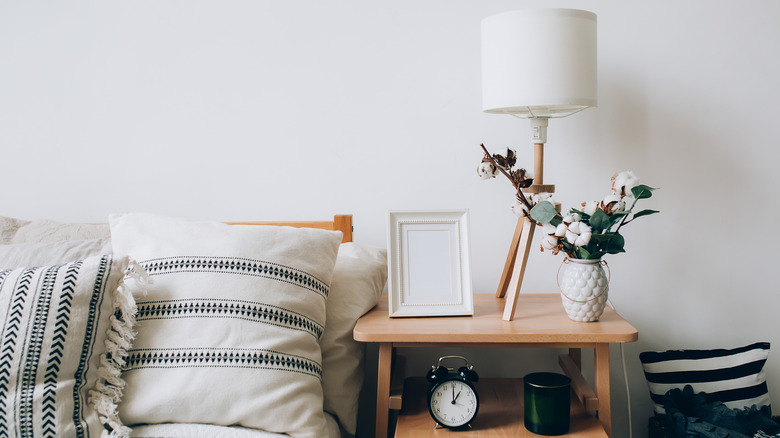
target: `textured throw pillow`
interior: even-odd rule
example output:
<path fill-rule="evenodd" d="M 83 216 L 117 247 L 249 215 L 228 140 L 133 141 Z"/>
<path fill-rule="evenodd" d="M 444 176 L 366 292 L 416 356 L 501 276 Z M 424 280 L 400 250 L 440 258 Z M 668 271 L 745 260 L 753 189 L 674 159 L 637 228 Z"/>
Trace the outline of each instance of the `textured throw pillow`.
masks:
<path fill-rule="evenodd" d="M 363 361 L 365 344 L 354 341 L 352 333 L 358 318 L 364 314 L 376 304 L 385 286 L 387 278 L 387 267 L 386 250 L 365 247 L 352 243 L 345 243 L 340 246 L 327 305 L 327 321 L 321 343 L 323 358 L 323 385 L 325 410 L 335 415 L 346 432 L 353 435 L 356 433 L 359 395 L 363 381 Z"/>
<path fill-rule="evenodd" d="M 87 240 L 110 237 L 108 224 L 95 225 L 80 223 L 63 223 L 50 220 L 24 220 L 0 216 L 0 244 L 27 243 L 48 243 L 69 240 Z"/>
<path fill-rule="evenodd" d="M 121 396 L 122 382 L 118 379 L 119 365 L 132 336 L 133 297 L 122 279 L 129 262 L 106 255 L 89 258 L 66 264 L 47 267 L 23 268 L 0 272 L 0 417 L 0 437 L 99 437 L 106 429 L 103 424 L 114 430 L 112 436 L 127 436 L 129 429 L 122 427 L 115 415 L 116 404 Z"/>
<path fill-rule="evenodd" d="M 14 269 L 19 267 L 40 266 L 48 266 L 56 264 L 62 264 L 93 256 L 112 253 L 111 241 L 107 238 L 88 240 L 72 240 L 50 243 L 27 243 L 0 245 L 0 270 Z"/>
<path fill-rule="evenodd" d="M 739 348 L 707 350 L 672 350 L 661 352 L 642 352 L 640 356 L 656 412 L 665 413 L 662 404 L 664 394 L 671 389 L 676 388 L 682 389 L 685 385 L 691 385 L 695 392 L 706 392 L 712 400 L 720 401 L 730 408 L 739 409 L 755 405 L 759 407 L 770 405 L 770 401 L 764 368 L 769 352 L 770 344 L 765 341 Z"/>
<path fill-rule="evenodd" d="M 125 424 L 194 423 L 243 426 L 300 437 L 324 437 L 326 425 L 323 409 L 321 352 L 319 342 L 325 323 L 325 308 L 341 236 L 340 232 L 285 227 L 228 225 L 212 222 L 191 222 L 149 214 L 129 214 L 110 216 L 114 253 L 133 257 L 145 268 L 152 280 L 147 296 L 138 302 L 138 333 L 123 374 L 127 384 L 125 401 L 118 409 Z"/>

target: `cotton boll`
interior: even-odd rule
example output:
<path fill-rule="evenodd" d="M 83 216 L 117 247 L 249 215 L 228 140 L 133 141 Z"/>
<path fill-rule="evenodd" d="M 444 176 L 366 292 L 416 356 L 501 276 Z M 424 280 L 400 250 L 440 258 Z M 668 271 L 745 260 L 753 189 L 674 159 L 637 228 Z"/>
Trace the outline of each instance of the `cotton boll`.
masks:
<path fill-rule="evenodd" d="M 566 225 L 562 223 L 556 227 L 555 234 L 556 237 L 563 237 L 565 236 L 568 229 Z"/>
<path fill-rule="evenodd" d="M 556 227 L 550 224 L 544 224 L 542 228 L 544 233 L 545 234 L 554 236 L 556 232 Z"/>
<path fill-rule="evenodd" d="M 495 177 L 497 170 L 495 166 L 492 162 L 489 161 L 485 162 L 481 162 L 478 167 L 478 176 L 484 180 L 489 179 Z"/>
<path fill-rule="evenodd" d="M 572 222 L 568 227 L 566 234 L 566 239 L 572 244 L 576 246 L 584 246 L 588 244 L 592 234 L 592 230 L 590 226 L 582 222 Z"/>
<path fill-rule="evenodd" d="M 567 230 L 566 233 L 566 240 L 570 243 L 574 244 L 574 243 L 579 235 L 576 233 L 570 230 Z"/>
<path fill-rule="evenodd" d="M 612 194 L 605 196 L 602 202 L 603 205 L 608 205 L 613 202 L 618 202 L 623 198 L 619 195 L 615 194 Z"/>
<path fill-rule="evenodd" d="M 631 189 L 639 184 L 639 178 L 634 175 L 632 171 L 624 171 L 616 174 L 613 178 L 613 190 L 617 195 L 625 196 L 631 193 Z"/>
<path fill-rule="evenodd" d="M 575 214 L 570 214 L 563 217 L 562 222 L 568 225 L 573 223 L 578 222 L 581 220 L 581 216 L 579 214 L 573 213 Z"/>
<path fill-rule="evenodd" d="M 625 210 L 625 203 L 620 195 L 616 194 L 607 195 L 602 201 L 601 208 L 605 213 L 610 214 L 621 211 Z"/>
<path fill-rule="evenodd" d="M 511 208 L 513 212 L 516 216 L 521 217 L 527 215 L 529 211 L 527 206 L 519 200 L 516 199 L 511 206 Z"/>
<path fill-rule="evenodd" d="M 556 248 L 558 244 L 558 240 L 555 236 L 545 235 L 542 239 L 541 245 L 543 249 L 552 250 Z"/>
<path fill-rule="evenodd" d="M 583 233 L 578 236 L 575 240 L 573 244 L 576 246 L 581 247 L 587 245 L 591 239 L 592 233 Z"/>
<path fill-rule="evenodd" d="M 553 197 L 552 193 L 545 192 L 541 192 L 541 193 L 531 195 L 531 201 L 534 205 L 542 201 L 547 201 L 554 205 Z"/>
<path fill-rule="evenodd" d="M 599 207 L 599 202 L 597 201 L 591 201 L 589 202 L 583 202 L 581 211 L 586 214 L 590 216 L 592 216 Z"/>

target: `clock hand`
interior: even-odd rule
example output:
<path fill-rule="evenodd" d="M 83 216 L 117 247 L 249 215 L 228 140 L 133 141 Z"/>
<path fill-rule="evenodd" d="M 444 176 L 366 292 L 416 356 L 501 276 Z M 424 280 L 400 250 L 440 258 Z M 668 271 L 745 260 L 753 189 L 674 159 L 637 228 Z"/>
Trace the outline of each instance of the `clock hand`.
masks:
<path fill-rule="evenodd" d="M 454 384 L 452 387 L 452 400 L 451 404 L 456 404 L 456 398 L 454 390 Z"/>
<path fill-rule="evenodd" d="M 457 395 L 456 394 L 454 401 L 453 399 L 453 404 L 454 404 L 456 400 L 457 400 L 460 395 L 462 391 L 459 391 Z"/>

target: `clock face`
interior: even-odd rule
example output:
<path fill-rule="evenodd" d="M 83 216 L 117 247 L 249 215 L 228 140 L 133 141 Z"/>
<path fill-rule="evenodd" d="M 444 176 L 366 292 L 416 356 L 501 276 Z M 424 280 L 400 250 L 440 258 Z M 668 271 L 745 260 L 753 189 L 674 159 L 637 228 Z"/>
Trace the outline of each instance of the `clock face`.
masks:
<path fill-rule="evenodd" d="M 437 385 L 430 395 L 429 408 L 431 413 L 436 421 L 441 425 L 454 428 L 465 425 L 471 421 L 476 414 L 478 406 L 478 401 L 477 396 L 472 387 L 462 381 L 456 380 L 449 380 Z"/>

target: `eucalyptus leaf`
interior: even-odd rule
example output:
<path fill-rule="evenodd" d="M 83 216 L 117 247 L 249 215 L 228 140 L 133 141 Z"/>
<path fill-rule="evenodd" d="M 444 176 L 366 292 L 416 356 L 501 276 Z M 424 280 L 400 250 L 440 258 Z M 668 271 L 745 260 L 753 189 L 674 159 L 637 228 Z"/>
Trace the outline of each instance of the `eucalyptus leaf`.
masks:
<path fill-rule="evenodd" d="M 615 233 L 611 232 L 607 233 L 596 233 L 592 234 L 591 238 L 591 242 L 596 244 L 599 245 L 603 245 L 610 240 L 614 238 Z"/>
<path fill-rule="evenodd" d="M 631 189 L 632 193 L 636 199 L 644 199 L 652 197 L 652 191 L 657 189 L 644 185 L 638 185 Z"/>
<path fill-rule="evenodd" d="M 625 242 L 623 236 L 617 233 L 609 233 L 610 238 L 607 242 L 606 248 L 607 252 L 611 254 L 615 254 L 625 252 L 624 248 Z"/>
<path fill-rule="evenodd" d="M 542 224 L 548 224 L 558 213 L 552 203 L 545 201 L 541 201 L 536 204 L 530 211 L 530 215 L 533 220 Z"/>
<path fill-rule="evenodd" d="M 659 211 L 646 209 L 638 212 L 634 214 L 633 218 L 635 219 L 642 216 L 645 216 L 657 213 L 659 213 Z"/>
<path fill-rule="evenodd" d="M 625 216 L 629 214 L 630 213 L 626 211 L 623 211 L 619 212 L 615 212 L 610 215 L 609 214 L 610 219 L 610 223 L 609 227 L 611 228 L 612 226 L 618 222 Z"/>
<path fill-rule="evenodd" d="M 589 259 L 601 259 L 605 254 L 606 256 L 607 252 L 603 250 L 598 250 L 600 251 L 593 252 L 589 255 Z"/>
<path fill-rule="evenodd" d="M 611 224 L 609 216 L 601 209 L 597 209 L 591 217 L 589 222 L 591 227 L 595 229 L 603 230 L 609 228 Z"/>

